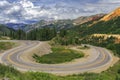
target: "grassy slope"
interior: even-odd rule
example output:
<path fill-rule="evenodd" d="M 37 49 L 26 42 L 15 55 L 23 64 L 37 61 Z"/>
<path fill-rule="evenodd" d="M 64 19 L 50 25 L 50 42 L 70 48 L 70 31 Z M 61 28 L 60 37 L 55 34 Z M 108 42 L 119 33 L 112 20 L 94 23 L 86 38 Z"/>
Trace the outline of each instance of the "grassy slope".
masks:
<path fill-rule="evenodd" d="M 83 53 L 78 52 L 70 49 L 66 49 L 63 47 L 53 47 L 52 49 L 52 53 L 41 56 L 41 57 L 35 54 L 33 57 L 34 59 L 35 57 L 36 62 L 42 63 L 53 64 L 61 63 L 66 62 L 72 61 L 74 59 L 80 58 L 84 56 Z"/>
<path fill-rule="evenodd" d="M 9 42 L 0 42 L 0 51 L 9 49 L 15 46 L 15 43 Z"/>
<path fill-rule="evenodd" d="M 33 72 L 21 73 L 13 68 L 11 67 L 6 66 L 2 65 L 0 65 L 0 76 L 1 78 L 6 77 L 11 79 L 9 80 L 49 80 L 47 79 L 52 80 L 120 80 L 120 62 L 118 62 L 118 63 L 113 66 L 115 67 L 112 67 L 108 70 L 101 73 L 102 74 L 88 73 L 80 74 L 76 75 L 64 76 L 56 76 L 51 74 L 38 72 Z"/>
<path fill-rule="evenodd" d="M 10 36 L 11 32 L 16 32 L 12 29 L 7 27 L 7 26 L 0 24 L 0 39 L 7 39 L 2 37 L 9 36 Z"/>
<path fill-rule="evenodd" d="M 9 33 L 10 32 L 10 28 L 9 30 L 6 26 L 0 24 L 0 33 L 7 32 Z"/>
<path fill-rule="evenodd" d="M 5 31 L 8 32 L 10 30 L 5 26 L 0 24 L 0 30 L 1 32 Z"/>
<path fill-rule="evenodd" d="M 97 23 L 97 24 L 92 25 L 87 32 L 88 33 L 92 34 L 93 33 L 102 33 L 115 34 L 120 34 L 120 17 L 116 17 L 118 18 L 115 18 L 111 20 L 106 22 L 102 21 Z"/>

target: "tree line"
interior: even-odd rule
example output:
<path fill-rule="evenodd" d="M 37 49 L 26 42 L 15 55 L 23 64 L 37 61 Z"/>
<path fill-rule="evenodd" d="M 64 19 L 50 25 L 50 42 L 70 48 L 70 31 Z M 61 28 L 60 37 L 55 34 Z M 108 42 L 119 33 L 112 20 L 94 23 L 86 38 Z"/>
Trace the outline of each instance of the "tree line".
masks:
<path fill-rule="evenodd" d="M 55 28 L 42 28 L 38 29 L 35 29 L 28 32 L 26 32 L 20 29 L 16 31 L 12 31 L 12 30 L 8 33 L 4 32 L 3 34 L 2 32 L 2 36 L 8 36 L 12 39 L 23 40 L 36 40 L 45 41 L 50 40 L 56 36 L 57 32 Z"/>

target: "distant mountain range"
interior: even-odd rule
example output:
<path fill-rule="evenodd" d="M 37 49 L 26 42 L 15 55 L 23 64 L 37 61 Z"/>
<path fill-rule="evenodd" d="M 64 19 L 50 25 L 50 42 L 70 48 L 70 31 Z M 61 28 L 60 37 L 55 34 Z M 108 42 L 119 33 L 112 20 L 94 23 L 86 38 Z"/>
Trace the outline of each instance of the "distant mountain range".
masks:
<path fill-rule="evenodd" d="M 6 25 L 6 26 L 15 30 L 22 29 L 23 30 L 25 28 L 27 24 L 21 23 L 8 23 L 4 25 Z"/>
<path fill-rule="evenodd" d="M 117 8 L 117 9 L 109 14 L 105 15 L 107 14 L 98 14 L 90 16 L 83 16 L 73 20 L 68 20 L 70 19 L 64 20 L 52 20 L 54 19 L 48 20 L 41 20 L 37 22 L 38 21 L 31 21 L 27 22 L 30 24 L 20 23 L 8 23 L 3 25 L 5 25 L 9 28 L 11 28 L 15 30 L 21 29 L 28 32 L 32 30 L 38 28 L 51 27 L 55 27 L 58 29 L 56 30 L 67 29 L 73 27 L 76 25 L 80 25 L 88 22 L 93 22 L 92 25 L 94 25 L 102 21 L 107 21 L 111 20 L 116 17 L 120 16 L 120 8 Z M 94 22 L 95 20 L 95 24 Z"/>
<path fill-rule="evenodd" d="M 15 30 L 21 29 L 25 31 L 29 31 L 35 29 L 36 28 L 51 27 L 56 27 L 58 31 L 59 29 L 63 29 L 67 28 L 65 29 L 73 27 L 73 23 L 75 25 L 79 25 L 84 23 L 87 22 L 97 20 L 104 16 L 106 14 L 96 14 L 98 15 L 86 16 L 80 17 L 76 19 L 72 20 L 67 19 L 65 20 L 56 20 L 52 19 L 46 20 L 35 21 L 31 21 L 27 22 L 30 24 L 20 23 L 10 23 L 4 24 L 10 28 L 14 29 Z"/>
<path fill-rule="evenodd" d="M 34 24 L 28 25 L 23 29 L 28 32 L 34 29 L 38 28 L 42 28 L 47 27 L 54 28 L 54 26 L 57 30 L 66 29 L 73 27 L 73 21 L 71 20 L 54 20 L 50 21 L 42 20 Z"/>

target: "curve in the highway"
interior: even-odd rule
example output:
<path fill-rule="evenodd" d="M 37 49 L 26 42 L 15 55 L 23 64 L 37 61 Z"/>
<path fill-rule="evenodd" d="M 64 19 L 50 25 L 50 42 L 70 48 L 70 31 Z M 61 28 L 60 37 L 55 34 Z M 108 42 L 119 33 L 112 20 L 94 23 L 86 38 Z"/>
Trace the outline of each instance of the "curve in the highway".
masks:
<path fill-rule="evenodd" d="M 103 48 L 99 47 L 91 46 L 94 50 L 91 54 L 91 58 L 90 58 L 86 61 L 81 63 L 77 62 L 79 63 L 65 64 L 42 64 L 34 62 L 28 62 L 21 58 L 21 55 L 26 53 L 24 52 L 33 48 L 38 47 L 38 45 L 41 45 L 41 42 L 37 41 L 15 41 L 17 42 L 21 42 L 22 44 L 22 45 L 7 51 L 3 53 L 0 59 L 1 59 L 1 62 L 7 65 L 11 65 L 20 70 L 25 71 L 41 71 L 50 73 L 61 74 L 71 74 L 76 73 L 87 72 L 98 69 L 102 68 L 107 65 L 111 63 L 112 61 L 112 57 L 109 51 Z M 27 52 L 26 54 L 28 54 Z"/>

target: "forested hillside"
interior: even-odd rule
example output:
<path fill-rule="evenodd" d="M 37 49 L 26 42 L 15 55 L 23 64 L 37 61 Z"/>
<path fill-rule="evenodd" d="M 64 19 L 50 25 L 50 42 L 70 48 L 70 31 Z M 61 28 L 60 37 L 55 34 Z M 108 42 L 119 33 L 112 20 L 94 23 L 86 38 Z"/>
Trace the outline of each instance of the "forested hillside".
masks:
<path fill-rule="evenodd" d="M 4 25 L 0 24 L 0 36 L 4 35 L 3 36 L 9 35 L 12 30 L 13 32 L 13 30 L 9 28 Z"/>
<path fill-rule="evenodd" d="M 88 35 L 90 35 L 95 33 L 108 34 L 120 34 L 120 17 L 115 17 L 117 18 L 114 18 L 108 21 L 100 21 L 97 23 L 92 25 L 91 26 L 92 22 L 88 22 L 84 24 L 77 26 L 76 27 L 71 29 L 73 31 L 77 31 L 79 35 L 85 35 L 83 36 Z"/>
<path fill-rule="evenodd" d="M 120 34 L 120 17 L 115 17 L 117 18 L 114 18 L 110 20 L 105 22 L 103 21 L 98 22 L 98 23 L 91 26 L 90 26 L 86 32 L 83 33 L 86 34 L 84 33 L 89 34 L 97 33 L 108 34 Z"/>

